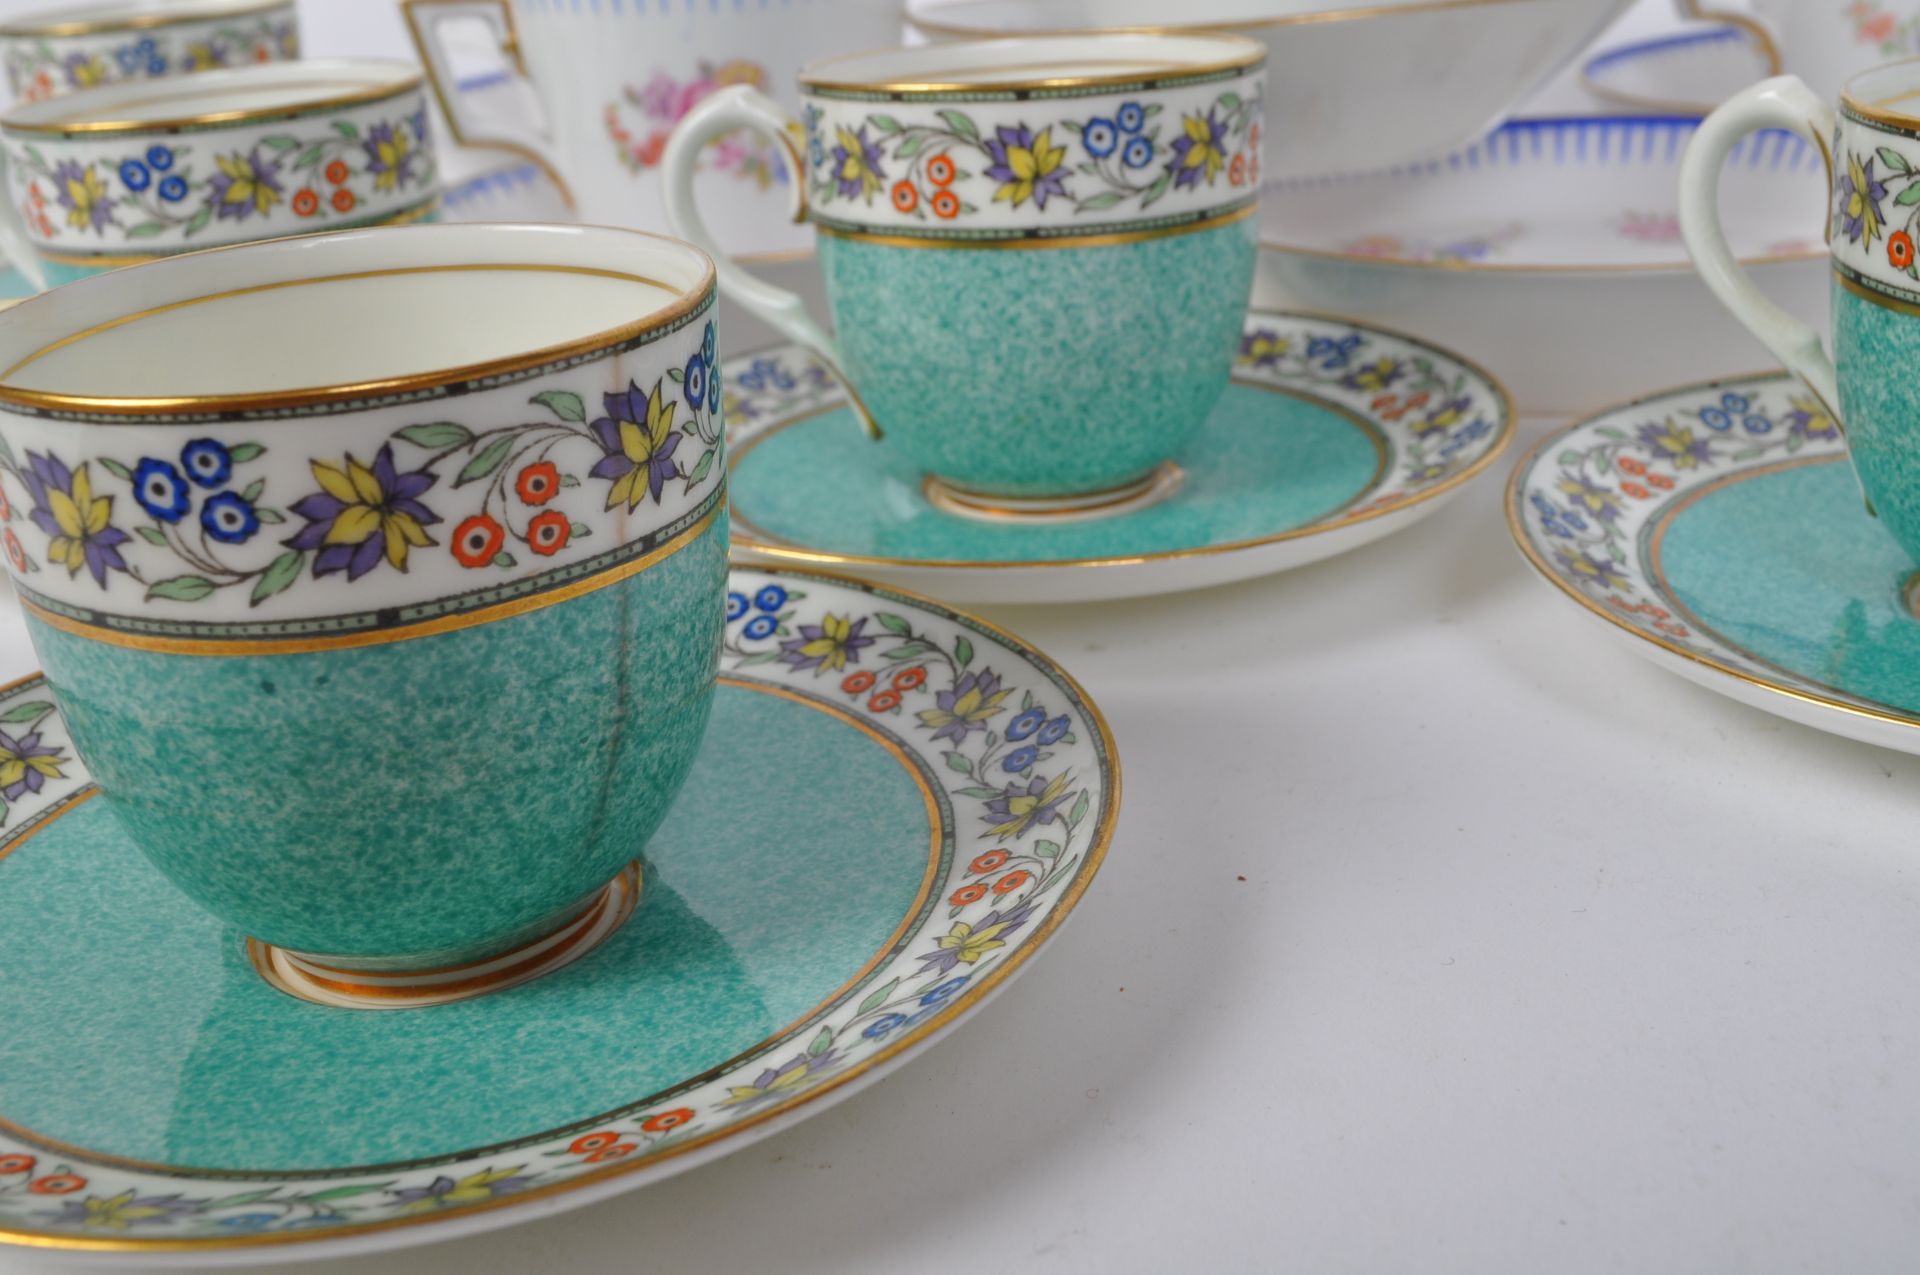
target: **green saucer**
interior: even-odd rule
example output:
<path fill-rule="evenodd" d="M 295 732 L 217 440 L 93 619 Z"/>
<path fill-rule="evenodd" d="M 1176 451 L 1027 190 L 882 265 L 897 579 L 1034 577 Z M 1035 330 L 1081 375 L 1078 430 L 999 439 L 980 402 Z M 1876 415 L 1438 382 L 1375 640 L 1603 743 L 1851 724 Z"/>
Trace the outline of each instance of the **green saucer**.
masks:
<path fill-rule="evenodd" d="M 480 1229 L 636 1185 L 805 1117 L 967 1013 L 1019 967 L 1071 908 L 1096 870 L 1112 830 L 1119 784 L 1111 742 L 1096 712 L 1066 675 L 1004 633 L 931 604 L 845 580 L 734 571 L 722 679 L 706 747 L 667 823 L 646 848 L 641 903 L 627 924 L 587 957 L 535 982 L 456 1004 L 389 1012 L 323 1008 L 271 988 L 249 964 L 243 940 L 174 891 L 125 837 L 76 758 L 46 684 L 35 677 L 0 695 L 0 1141 L 0 1239 L 129 1255 L 295 1243 L 377 1247 Z"/>

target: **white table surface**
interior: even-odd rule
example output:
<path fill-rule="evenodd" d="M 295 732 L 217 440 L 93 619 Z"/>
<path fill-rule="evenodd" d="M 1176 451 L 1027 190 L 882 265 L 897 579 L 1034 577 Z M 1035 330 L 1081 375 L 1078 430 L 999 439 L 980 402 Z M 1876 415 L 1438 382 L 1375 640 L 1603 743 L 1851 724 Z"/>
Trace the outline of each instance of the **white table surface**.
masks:
<path fill-rule="evenodd" d="M 989 1009 L 905 1070 L 794 1130 L 642 1192 L 520 1228 L 333 1266 L 344 1275 L 516 1275 L 528 1271 L 870 1272 L 1459 1271 L 1913 1271 L 1920 1248 L 1920 997 L 1920 847 L 1920 760 L 1798 728 L 1662 674 L 1534 578 L 1510 545 L 1500 513 L 1502 472 L 1411 532 L 1328 563 L 1261 582 L 1168 598 L 1084 608 L 980 608 L 1055 655 L 1085 682 L 1117 730 L 1127 782 L 1119 833 L 1101 876 L 1053 947 Z M 15 608 L 0 596 L 0 680 L 34 667 Z M 57 1269 L 9 1251 L 0 1272 Z"/>

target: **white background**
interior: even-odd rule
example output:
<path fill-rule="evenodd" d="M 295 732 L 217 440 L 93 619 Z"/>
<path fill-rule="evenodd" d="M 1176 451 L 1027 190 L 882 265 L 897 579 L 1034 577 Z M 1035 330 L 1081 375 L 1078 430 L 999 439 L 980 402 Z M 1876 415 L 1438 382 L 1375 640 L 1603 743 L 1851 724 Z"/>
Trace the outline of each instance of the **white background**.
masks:
<path fill-rule="evenodd" d="M 1343 558 L 1263 582 L 1156 600 L 1069 609 L 984 608 L 1081 677 L 1114 724 L 1127 773 L 1122 822 L 1106 866 L 1070 924 L 1029 972 L 978 1018 L 905 1070 L 797 1129 L 646 1191 L 506 1232 L 334 1266 L 345 1275 L 504 1275 L 529 1271 L 873 1272 L 1548 1271 L 1912 1271 L 1920 1261 L 1920 837 L 1920 761 L 1787 724 L 1661 673 L 1534 577 L 1509 543 L 1492 474 L 1431 522 Z M 0 609 L 0 680 L 34 667 L 16 616 Z M 0 1271 L 39 1272 L 47 1262 L 6 1255 Z"/>

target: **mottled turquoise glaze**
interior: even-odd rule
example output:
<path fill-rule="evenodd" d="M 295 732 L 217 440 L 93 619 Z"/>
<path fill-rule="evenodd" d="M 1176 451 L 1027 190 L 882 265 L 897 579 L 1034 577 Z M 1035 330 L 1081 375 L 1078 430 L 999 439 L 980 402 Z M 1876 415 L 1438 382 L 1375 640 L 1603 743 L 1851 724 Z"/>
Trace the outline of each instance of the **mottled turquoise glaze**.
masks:
<path fill-rule="evenodd" d="M 8 1119 L 38 1134 L 99 1152 L 167 1164 L 260 1170 L 357 1166 L 425 1157 L 522 1138 L 634 1102 L 778 1035 L 804 1038 L 810 1018 L 873 958 L 915 910 L 935 846 L 920 775 L 843 718 L 786 698 L 728 684 L 714 698 L 714 727 L 677 804 L 649 845 L 643 899 L 634 917 L 599 950 L 546 978 L 472 1001 L 398 1013 L 349 1012 L 307 1004 L 271 988 L 248 965 L 240 938 L 167 886 L 96 798 L 37 833 L 0 864 L 0 1018 L 6 1025 Z M 566 648 L 595 650 L 583 627 Z"/>
<path fill-rule="evenodd" d="M 1110 245 L 1005 249 L 891 245 L 822 234 L 818 252 L 850 377 L 895 449 L 914 468 L 977 492 L 1016 496 L 1066 495 L 1112 488 L 1140 478 L 1188 443 L 1220 396 L 1237 351 L 1255 263 L 1257 223 L 1247 218 L 1209 229 Z"/>
<path fill-rule="evenodd" d="M 1874 304 L 1844 288 L 1836 275 L 1833 287 L 1833 340 L 1838 359 L 1841 412 L 1854 465 L 1884 527 L 1915 561 L 1920 561 L 1920 382 L 1910 372 L 1920 361 L 1920 318 Z"/>
<path fill-rule="evenodd" d="M 1666 588 L 1704 625 L 1768 662 L 1848 695 L 1920 713 L 1920 624 L 1907 613 L 1901 594 L 1914 565 L 1860 505 L 1858 484 L 1845 463 L 1836 459 L 1807 466 L 1758 473 L 1712 491 L 1671 519 L 1661 543 L 1660 565 Z"/>
<path fill-rule="evenodd" d="M 261 940 L 309 953 L 442 963 L 527 938 L 599 888 L 644 847 L 682 783 L 704 732 L 721 643 L 727 550 L 724 517 L 675 554 L 626 580 L 519 616 L 385 645 L 294 654 L 207 657 L 127 649 L 32 623 L 34 644 L 78 748 L 121 823 L 182 891 Z"/>
<path fill-rule="evenodd" d="M 804 420 L 774 434 L 738 458 L 731 483 L 736 516 L 772 537 L 839 554 L 927 561 L 1040 561 L 1171 552 L 1281 534 L 1331 515 L 1369 490 L 1382 466 L 1385 440 L 1337 410 L 1267 389 L 1234 383 L 1222 395 L 1197 438 L 1178 456 L 1187 478 L 1172 499 L 1123 517 L 1037 526 L 996 525 L 942 513 L 926 503 L 914 464 L 898 451 L 868 441 L 846 408 Z"/>

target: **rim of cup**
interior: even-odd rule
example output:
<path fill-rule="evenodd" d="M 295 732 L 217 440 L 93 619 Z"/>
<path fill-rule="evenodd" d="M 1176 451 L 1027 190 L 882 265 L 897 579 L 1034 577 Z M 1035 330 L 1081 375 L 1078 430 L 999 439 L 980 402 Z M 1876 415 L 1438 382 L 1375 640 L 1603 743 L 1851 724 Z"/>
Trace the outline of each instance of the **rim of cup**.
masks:
<path fill-rule="evenodd" d="M 863 51 L 821 59 L 802 68 L 797 78 L 804 91 L 831 90 L 909 95 L 953 93 L 994 94 L 1034 90 L 1071 90 L 1258 68 L 1268 58 L 1266 45 L 1249 37 L 1223 32 L 1178 32 L 1116 31 L 1034 35 L 1003 39 L 967 40 L 901 49 Z"/>
<path fill-rule="evenodd" d="M 0 403 L 20 409 L 188 425 L 212 413 L 284 412 L 301 407 L 355 410 L 551 365 L 625 344 L 701 310 L 715 287 L 715 264 L 701 249 L 671 236 L 608 226 L 528 223 L 392 226 L 263 240 L 185 254 L 85 278 L 0 310 Z M 43 357 L 140 320 L 200 305 L 257 293 L 391 276 L 458 272 L 524 272 L 590 275 L 651 286 L 671 294 L 672 299 L 630 320 L 512 353 L 319 385 L 292 384 L 236 393 L 190 391 L 150 396 L 99 395 L 18 383 L 21 372 Z M 652 275 L 614 265 L 636 255 L 653 254 Z M 282 333 L 276 339 L 297 340 L 299 333 Z"/>
<path fill-rule="evenodd" d="M 422 89 L 425 77 L 417 65 L 395 59 L 332 58 L 264 63 L 155 80 L 128 80 L 17 106 L 0 116 L 0 130 L 12 135 L 51 136 L 103 136 L 158 132 L 269 119 L 379 101 Z M 206 109 L 208 102 L 228 102 L 225 108 Z"/>
<path fill-rule="evenodd" d="M 1842 104 L 1852 112 L 1868 120 L 1891 124 L 1920 132 L 1920 58 L 1909 58 L 1882 64 L 1853 74 L 1844 81 L 1840 95 Z M 1914 110 L 1896 109 L 1893 103 L 1910 102 L 1917 104 Z M 1883 80 L 1887 82 L 1882 88 L 1874 87 Z"/>
<path fill-rule="evenodd" d="M 0 37 L 26 37 L 59 38 L 158 28 L 175 24 L 249 16 L 293 7 L 293 0 L 108 0 L 108 2 L 39 10 L 0 23 Z"/>
<path fill-rule="evenodd" d="M 1009 23 L 1011 14 L 1019 10 L 1039 16 L 1042 10 L 1062 7 L 1042 0 L 941 0 L 907 8 L 905 23 L 925 34 L 965 38 L 1067 34 L 1097 30 L 1160 34 L 1274 29 L 1436 10 L 1505 4 L 1511 0 L 1402 0 L 1398 3 L 1325 1 L 1325 7 L 1284 14 L 1272 14 L 1273 0 L 1211 0 L 1208 16 L 1168 22 L 1162 0 L 1135 0 L 1131 12 L 1104 26 L 1113 0 L 1101 0 L 1102 17 L 1090 21 L 1082 15 L 1093 6 L 1090 0 L 1083 0 L 1048 25 Z M 965 24 L 967 10 L 986 10 L 991 16 Z"/>

